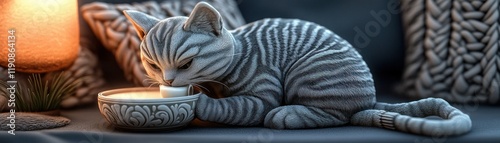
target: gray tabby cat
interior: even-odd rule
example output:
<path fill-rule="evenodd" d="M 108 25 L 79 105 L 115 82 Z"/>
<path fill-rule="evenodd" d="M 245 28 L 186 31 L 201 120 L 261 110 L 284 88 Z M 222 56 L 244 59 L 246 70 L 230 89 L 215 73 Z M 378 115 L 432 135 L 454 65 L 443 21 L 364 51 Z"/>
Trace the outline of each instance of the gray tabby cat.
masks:
<path fill-rule="evenodd" d="M 183 86 L 210 81 L 215 81 L 228 86 L 230 92 L 217 100 L 204 94 L 199 97 L 196 109 L 196 117 L 202 120 L 232 125 L 251 126 L 262 125 L 269 128 L 286 129 L 315 128 L 337 126 L 348 124 L 373 126 L 425 135 L 456 135 L 468 132 L 471 127 L 470 117 L 441 99 L 430 98 L 407 103 L 396 104 L 376 103 L 374 83 L 370 71 L 360 55 L 349 43 L 324 27 L 306 21 L 287 19 L 266 19 L 254 22 L 234 30 L 228 30 L 223 27 L 221 17 L 217 11 L 207 3 L 202 2 L 197 4 L 189 17 L 173 17 L 161 20 L 137 11 L 123 11 L 135 27 L 139 36 L 142 40 L 141 49 L 142 62 L 149 76 L 161 84 L 175 86 Z M 436 115 L 446 120 L 431 120 L 415 117 L 424 117 Z"/>

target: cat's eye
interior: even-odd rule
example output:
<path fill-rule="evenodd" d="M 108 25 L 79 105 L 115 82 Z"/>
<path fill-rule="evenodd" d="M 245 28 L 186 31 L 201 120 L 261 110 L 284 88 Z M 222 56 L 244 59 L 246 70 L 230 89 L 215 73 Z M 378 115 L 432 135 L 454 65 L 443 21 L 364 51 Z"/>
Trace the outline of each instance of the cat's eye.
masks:
<path fill-rule="evenodd" d="M 160 69 L 156 64 L 150 63 L 149 63 L 152 68 L 156 70 L 160 70 Z"/>
<path fill-rule="evenodd" d="M 190 67 L 192 63 L 192 60 L 190 60 L 190 61 L 183 65 L 178 68 L 180 69 L 186 69 Z"/>

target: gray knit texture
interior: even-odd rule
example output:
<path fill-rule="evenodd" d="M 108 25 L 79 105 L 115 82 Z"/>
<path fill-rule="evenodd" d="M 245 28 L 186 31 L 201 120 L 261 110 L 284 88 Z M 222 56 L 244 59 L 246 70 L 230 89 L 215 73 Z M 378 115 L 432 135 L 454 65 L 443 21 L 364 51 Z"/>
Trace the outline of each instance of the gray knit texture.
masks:
<path fill-rule="evenodd" d="M 481 103 L 498 104 L 500 93 L 500 53 L 498 49 L 499 45 L 499 2 L 496 0 L 474 1 L 454 0 L 413 0 L 409 1 L 403 0 L 401 4 L 402 13 L 405 32 L 406 52 L 405 71 L 403 76 L 404 82 L 400 90 L 408 96 L 416 98 L 435 97 L 439 97 L 451 102 L 464 103 Z"/>

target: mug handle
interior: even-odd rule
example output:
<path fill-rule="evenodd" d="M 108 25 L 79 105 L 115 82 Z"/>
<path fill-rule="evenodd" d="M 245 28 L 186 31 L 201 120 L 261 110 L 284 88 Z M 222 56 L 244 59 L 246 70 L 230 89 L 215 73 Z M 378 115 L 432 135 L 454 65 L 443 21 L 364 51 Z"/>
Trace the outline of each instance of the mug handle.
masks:
<path fill-rule="evenodd" d="M 192 85 L 189 85 L 187 91 L 187 95 L 193 95 L 194 94 L 194 90 Z"/>

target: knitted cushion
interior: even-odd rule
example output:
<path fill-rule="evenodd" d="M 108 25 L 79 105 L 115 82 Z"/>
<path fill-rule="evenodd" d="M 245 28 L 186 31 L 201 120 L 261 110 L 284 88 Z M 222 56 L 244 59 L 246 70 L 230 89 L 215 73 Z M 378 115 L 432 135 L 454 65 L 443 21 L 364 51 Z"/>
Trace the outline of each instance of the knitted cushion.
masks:
<path fill-rule="evenodd" d="M 119 65 L 123 70 L 128 81 L 133 81 L 136 85 L 149 86 L 145 71 L 140 62 L 140 49 L 139 51 L 140 40 L 133 26 L 125 17 L 122 11 L 131 9 L 141 11 L 160 19 L 164 19 L 168 17 L 179 16 L 188 16 L 196 3 L 203 0 L 185 0 L 181 1 L 177 0 L 168 0 L 160 3 L 152 1 L 148 2 L 128 4 L 111 4 L 99 2 L 96 2 L 84 5 L 81 9 L 83 16 L 97 37 L 107 49 L 113 53 Z M 245 23 L 239 11 L 235 2 L 231 0 L 209 0 L 208 2 L 218 9 L 223 19 L 225 26 L 231 29 L 241 26 Z"/>
<path fill-rule="evenodd" d="M 401 5 L 405 32 L 406 50 L 406 54 L 405 71 L 403 76 L 404 82 L 402 88 L 408 96 L 417 98 L 434 97 L 439 97 L 452 102 L 465 103 L 487 103 L 494 104 L 499 102 L 500 90 L 500 77 L 499 26 L 499 2 L 495 0 L 477 1 L 449 0 L 415 0 L 409 1 L 403 0 Z"/>

